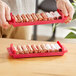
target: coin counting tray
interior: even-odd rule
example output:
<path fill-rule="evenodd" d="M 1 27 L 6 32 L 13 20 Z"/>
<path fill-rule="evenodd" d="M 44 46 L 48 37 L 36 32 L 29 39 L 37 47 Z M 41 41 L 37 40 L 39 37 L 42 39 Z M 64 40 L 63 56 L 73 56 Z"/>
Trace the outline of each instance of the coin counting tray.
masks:
<path fill-rule="evenodd" d="M 11 46 L 7 48 L 9 55 L 13 57 L 14 58 L 25 58 L 38 57 L 42 57 L 55 56 L 63 56 L 67 51 L 67 50 L 58 40 L 57 43 L 61 48 L 63 50 L 59 52 L 51 52 L 41 53 L 37 53 L 25 54 L 15 54 L 13 50 L 12 51 L 13 45 L 14 44 L 9 45 Z"/>
<path fill-rule="evenodd" d="M 64 23 L 65 21 L 68 17 L 65 17 L 63 13 L 59 10 L 57 10 L 59 14 L 60 14 L 62 18 L 61 19 L 53 20 L 44 21 L 43 19 L 43 21 L 39 21 L 29 22 L 25 22 L 17 23 L 14 18 L 12 12 L 11 15 L 11 21 L 9 21 L 9 24 L 13 25 L 15 27 L 21 26 L 25 26 L 36 25 L 47 24 L 60 23 Z"/>

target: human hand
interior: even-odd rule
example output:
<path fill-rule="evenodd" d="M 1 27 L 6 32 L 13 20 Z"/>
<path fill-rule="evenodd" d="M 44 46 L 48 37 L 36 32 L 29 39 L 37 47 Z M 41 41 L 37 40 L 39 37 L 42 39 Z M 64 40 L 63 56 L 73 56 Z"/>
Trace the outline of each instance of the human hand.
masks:
<path fill-rule="evenodd" d="M 9 20 L 7 21 L 11 20 L 10 13 L 10 9 L 8 5 L 2 1 L 0 0 L 0 26 L 5 29 L 9 28 L 10 26 L 10 24 L 6 21 Z"/>
<path fill-rule="evenodd" d="M 57 4 L 57 8 L 61 10 L 65 16 L 68 16 L 68 19 L 64 22 L 66 23 L 71 22 L 72 19 L 74 14 L 74 9 L 72 5 L 69 0 L 56 0 Z"/>

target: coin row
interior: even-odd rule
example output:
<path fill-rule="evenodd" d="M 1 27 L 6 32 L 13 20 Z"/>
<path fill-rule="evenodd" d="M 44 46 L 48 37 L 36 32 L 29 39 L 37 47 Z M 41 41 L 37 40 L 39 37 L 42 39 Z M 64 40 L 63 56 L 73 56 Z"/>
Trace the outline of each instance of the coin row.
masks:
<path fill-rule="evenodd" d="M 18 46 L 13 45 L 13 49 L 11 50 L 15 51 L 16 54 L 25 54 L 36 53 L 40 53 L 53 52 L 61 52 L 62 50 L 62 49 L 57 43 L 55 44 L 48 44 L 34 45 L 16 45 Z"/>
<path fill-rule="evenodd" d="M 18 23 L 25 22 L 29 22 L 42 21 L 54 20 L 61 19 L 62 18 L 60 14 L 56 11 L 54 12 L 48 12 L 38 13 L 34 14 L 36 13 L 28 14 L 24 14 L 20 15 L 18 14 L 15 16 L 14 14 L 13 16 L 16 22 Z"/>

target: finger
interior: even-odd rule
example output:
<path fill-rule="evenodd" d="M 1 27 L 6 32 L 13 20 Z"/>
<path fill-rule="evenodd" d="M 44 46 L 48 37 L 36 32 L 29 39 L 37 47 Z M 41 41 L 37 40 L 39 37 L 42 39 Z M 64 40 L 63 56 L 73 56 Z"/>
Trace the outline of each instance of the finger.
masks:
<path fill-rule="evenodd" d="M 69 10 L 69 16 L 72 20 L 74 13 L 74 9 L 70 10 L 72 11 Z"/>
<path fill-rule="evenodd" d="M 71 22 L 71 20 L 66 20 L 65 22 L 66 24 Z"/>
<path fill-rule="evenodd" d="M 4 22 L 2 26 L 4 29 L 8 29 L 10 26 L 11 25 L 7 22 Z"/>
<path fill-rule="evenodd" d="M 1 18 L 1 24 L 2 28 L 6 29 L 10 27 L 10 25 L 6 20 L 4 17 L 2 20 Z"/>
<path fill-rule="evenodd" d="M 63 6 L 62 11 L 65 16 L 68 16 L 68 14 L 67 10 L 65 6 Z"/>
<path fill-rule="evenodd" d="M 63 4 L 63 6 L 59 9 L 62 10 L 63 14 L 66 16 L 68 16 L 68 12 L 65 6 L 65 4 Z"/>
<path fill-rule="evenodd" d="M 68 16 L 67 19 L 66 18 L 65 23 L 70 23 L 72 19 L 71 20 Z"/>
<path fill-rule="evenodd" d="M 5 16 L 8 21 L 11 20 L 10 13 L 10 9 L 8 5 L 6 5 L 5 10 Z"/>
<path fill-rule="evenodd" d="M 0 26 L 2 26 L 2 20 L 0 18 Z"/>
<path fill-rule="evenodd" d="M 66 7 L 68 11 L 69 19 L 72 19 L 73 18 L 74 10 L 73 6 L 69 3 L 66 3 Z"/>

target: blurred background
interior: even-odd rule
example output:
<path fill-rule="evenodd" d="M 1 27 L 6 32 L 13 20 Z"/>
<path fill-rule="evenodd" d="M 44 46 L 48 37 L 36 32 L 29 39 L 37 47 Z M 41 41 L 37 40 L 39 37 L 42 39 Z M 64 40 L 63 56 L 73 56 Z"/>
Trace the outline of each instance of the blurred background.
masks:
<path fill-rule="evenodd" d="M 55 24 L 41 25 L 36 25 L 31 27 L 33 27 L 32 34 L 32 40 L 45 41 L 57 41 L 58 40 L 62 42 L 67 42 L 76 43 L 76 12 L 75 13 L 73 19 L 70 23 L 66 24 Z M 2 0 L 5 1 L 7 4 L 10 3 L 9 6 L 11 6 L 12 9 L 11 10 L 14 14 L 18 14 L 17 13 L 21 14 L 26 13 L 30 13 L 34 11 L 36 12 L 34 13 L 41 12 L 48 12 L 57 10 L 56 4 L 55 0 L 30 0 L 32 3 L 30 3 L 34 5 L 31 5 L 26 2 L 30 1 L 28 0 L 23 0 L 23 4 L 22 2 L 21 4 L 22 1 L 20 0 L 13 0 L 13 4 L 11 0 L 8 0 L 8 3 L 7 0 Z M 75 8 L 75 12 L 76 10 L 76 0 L 70 0 L 70 1 L 74 7 Z M 13 6 L 14 2 L 16 6 Z M 35 1 L 36 1 L 36 5 L 35 6 Z M 67 39 L 65 39 L 66 36 Z M 24 8 L 23 6 L 24 4 Z M 34 8 L 35 7 L 37 8 Z M 31 31 L 30 32 L 31 34 Z"/>
<path fill-rule="evenodd" d="M 55 24 L 41 25 L 34 26 L 33 38 L 34 40 L 43 41 L 57 41 L 58 40 L 62 42 L 67 42 L 76 43 L 76 29 L 75 31 L 76 27 L 76 23 L 75 16 L 76 18 L 76 14 L 75 12 L 74 18 L 71 23 L 65 24 L 56 24 L 58 25 Z M 49 12 L 51 9 L 51 11 L 55 11 L 57 9 L 55 0 L 36 0 L 36 12 L 43 12 L 41 11 Z M 71 37 L 74 35 L 70 35 L 70 40 L 69 38 L 68 40 L 69 36 L 68 36 L 66 40 L 65 37 L 71 32 L 74 32 L 75 37 Z M 70 0 L 73 5 L 76 11 L 76 2 L 75 4 L 76 0 L 72 1 L 74 0 Z M 73 28 L 71 30 L 67 29 L 69 28 Z M 50 6 L 51 5 L 53 6 Z"/>

